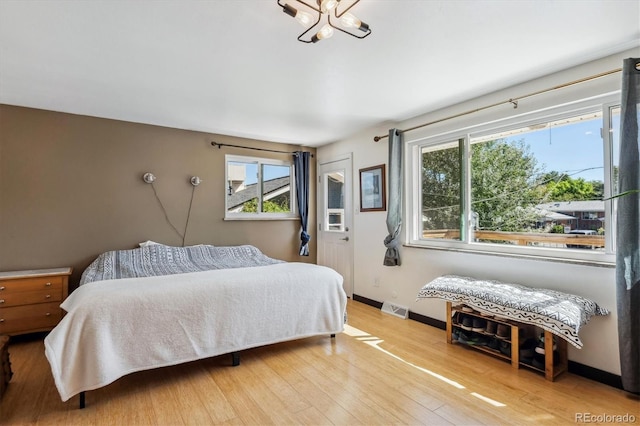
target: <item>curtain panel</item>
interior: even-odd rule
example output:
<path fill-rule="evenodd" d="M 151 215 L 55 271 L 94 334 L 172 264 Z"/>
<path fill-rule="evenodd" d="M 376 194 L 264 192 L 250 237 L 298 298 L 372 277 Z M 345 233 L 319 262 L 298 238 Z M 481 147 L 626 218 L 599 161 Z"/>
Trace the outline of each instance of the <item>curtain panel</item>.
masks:
<path fill-rule="evenodd" d="M 386 223 L 389 235 L 383 240 L 386 250 L 383 266 L 401 266 L 401 261 L 399 247 L 401 242 L 402 216 L 403 182 L 403 136 L 394 128 L 389 130 L 389 164 L 388 195 L 389 199 Z"/>
<path fill-rule="evenodd" d="M 299 256 L 309 256 L 309 248 L 308 244 L 311 238 L 308 232 L 308 217 L 309 195 L 309 163 L 310 153 L 298 151 L 293 154 L 294 162 L 294 168 L 296 187 L 296 195 L 298 211 L 301 219 L 301 226 Z"/>
<path fill-rule="evenodd" d="M 640 124 L 640 58 L 629 58 L 624 60 L 622 82 L 621 109 L 620 155 L 618 182 L 618 191 L 620 195 L 617 199 L 616 264 L 616 289 L 618 329 L 622 384 L 625 391 L 640 394 L 640 223 L 640 195 L 638 191 L 640 187 L 640 142 L 638 129 Z"/>

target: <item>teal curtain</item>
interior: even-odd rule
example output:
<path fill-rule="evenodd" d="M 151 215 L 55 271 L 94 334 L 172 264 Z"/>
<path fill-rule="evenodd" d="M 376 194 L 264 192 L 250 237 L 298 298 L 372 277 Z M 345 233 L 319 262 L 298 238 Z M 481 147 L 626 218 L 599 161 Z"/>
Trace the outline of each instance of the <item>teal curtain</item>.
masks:
<path fill-rule="evenodd" d="M 387 248 L 384 259 L 383 265 L 388 266 L 401 266 L 401 261 L 399 247 L 401 243 L 402 215 L 403 183 L 403 141 L 402 134 L 395 128 L 389 131 L 389 161 L 388 197 L 389 199 L 386 223 L 388 232 L 389 233 L 384 240 L 385 247 Z"/>
<path fill-rule="evenodd" d="M 616 265 L 616 291 L 618 323 L 618 331 L 622 384 L 624 389 L 629 392 L 640 394 L 640 223 L 640 196 L 637 192 L 640 188 L 640 141 L 638 128 L 640 124 L 640 58 L 629 58 L 624 60 L 623 71 L 621 110 L 620 154 L 618 185 L 619 196 L 617 200 Z"/>

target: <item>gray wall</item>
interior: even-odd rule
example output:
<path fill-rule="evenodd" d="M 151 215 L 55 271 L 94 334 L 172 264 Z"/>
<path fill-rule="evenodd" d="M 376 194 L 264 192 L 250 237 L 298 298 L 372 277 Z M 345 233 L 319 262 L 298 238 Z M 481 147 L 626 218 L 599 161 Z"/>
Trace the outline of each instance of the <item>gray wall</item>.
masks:
<path fill-rule="evenodd" d="M 224 155 L 231 154 L 287 159 L 289 155 L 232 148 L 213 148 L 210 141 L 294 152 L 299 147 L 197 132 L 4 105 L 0 105 L 0 267 L 1 271 L 70 266 L 74 267 L 71 288 L 76 286 L 82 271 L 99 253 L 110 250 L 134 248 L 140 242 L 148 239 L 171 245 L 182 246 L 182 240 L 167 222 L 150 186 L 140 179 L 144 172 L 152 172 L 158 177 L 154 185 L 172 223 L 183 233 L 193 188 L 188 179 L 195 174 L 204 181 L 195 190 L 185 245 L 204 243 L 219 245 L 254 244 L 269 256 L 289 261 L 316 262 L 315 236 L 312 232 L 310 257 L 297 256 L 300 220 L 254 221 L 223 221 L 225 188 Z M 315 211 L 315 161 L 311 161 L 311 187 L 310 212 Z M 316 228 L 315 216 L 308 221 L 311 232 Z"/>

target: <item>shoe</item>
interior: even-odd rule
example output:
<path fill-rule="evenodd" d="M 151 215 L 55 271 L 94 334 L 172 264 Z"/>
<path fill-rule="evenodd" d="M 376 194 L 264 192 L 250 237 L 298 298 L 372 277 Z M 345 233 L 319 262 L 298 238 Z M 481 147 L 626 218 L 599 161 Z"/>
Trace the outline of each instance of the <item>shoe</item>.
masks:
<path fill-rule="evenodd" d="M 488 335 L 495 335 L 497 330 L 497 323 L 492 321 L 487 321 L 485 332 Z"/>
<path fill-rule="evenodd" d="M 509 339 L 511 336 L 511 329 L 508 325 L 502 324 L 498 324 L 497 327 L 496 333 L 496 337 L 500 339 Z"/>
<path fill-rule="evenodd" d="M 535 349 L 538 341 L 534 338 L 529 338 L 524 341 L 520 346 L 519 355 L 520 360 L 524 362 L 523 360 L 527 359 L 532 360 L 536 352 Z"/>
<path fill-rule="evenodd" d="M 476 334 L 472 336 L 470 344 L 476 345 L 479 346 L 487 346 L 489 342 L 489 338 L 488 337 L 481 334 Z"/>
<path fill-rule="evenodd" d="M 509 357 L 511 357 L 511 344 L 507 342 L 503 341 L 501 341 L 499 345 L 499 349 L 501 353 Z"/>
<path fill-rule="evenodd" d="M 454 341 L 458 341 L 460 330 L 456 328 L 452 330 L 452 340 Z"/>
<path fill-rule="evenodd" d="M 489 339 L 488 347 L 494 350 L 499 351 L 500 345 L 500 340 L 494 337 Z"/>
<path fill-rule="evenodd" d="M 473 327 L 473 317 L 467 316 L 466 315 L 462 317 L 461 327 L 465 330 L 470 331 L 471 331 Z"/>
<path fill-rule="evenodd" d="M 539 336 L 537 347 L 535 348 L 535 352 L 539 354 L 544 355 L 545 353 L 545 344 L 544 333 Z M 553 350 L 557 350 L 557 344 L 555 343 L 555 339 L 554 337 Z"/>
<path fill-rule="evenodd" d="M 458 341 L 459 343 L 468 344 L 471 340 L 469 334 L 464 331 L 460 331 L 458 335 Z"/>
<path fill-rule="evenodd" d="M 462 308 L 461 308 L 463 312 L 467 312 L 470 313 L 475 311 L 470 307 L 466 305 L 462 305 Z"/>
<path fill-rule="evenodd" d="M 533 356 L 532 366 L 541 370 L 545 370 L 545 357 L 540 355 L 541 354 L 537 354 Z"/>
<path fill-rule="evenodd" d="M 452 324 L 457 325 L 458 325 L 461 323 L 461 319 L 462 315 L 459 311 L 457 311 L 453 314 L 452 319 Z"/>
<path fill-rule="evenodd" d="M 473 319 L 472 326 L 472 330 L 476 332 L 484 332 L 486 328 L 486 320 L 482 319 L 483 318 L 474 317 Z"/>

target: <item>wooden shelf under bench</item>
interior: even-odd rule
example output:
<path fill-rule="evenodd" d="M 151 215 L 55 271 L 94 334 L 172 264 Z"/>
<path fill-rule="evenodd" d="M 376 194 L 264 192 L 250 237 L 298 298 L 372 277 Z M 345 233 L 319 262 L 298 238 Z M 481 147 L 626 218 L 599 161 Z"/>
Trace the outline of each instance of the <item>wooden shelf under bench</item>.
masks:
<path fill-rule="evenodd" d="M 63 311 L 59 306 L 68 295 L 68 279 L 72 272 L 72 267 L 60 268 L 0 272 L 0 334 L 7 335 L 14 335 L 51 330 L 56 326 L 63 316 Z"/>
<path fill-rule="evenodd" d="M 553 348 L 554 343 L 557 345 L 556 351 L 550 350 L 545 351 L 545 369 L 543 370 L 529 364 L 524 363 L 519 360 L 520 336 L 520 328 L 530 326 L 513 320 L 494 317 L 485 316 L 476 311 L 472 312 L 461 311 L 458 307 L 453 307 L 452 302 L 446 301 L 446 335 L 447 343 L 453 344 L 452 334 L 455 326 L 452 321 L 453 314 L 457 311 L 463 314 L 481 318 L 511 327 L 511 334 L 510 339 L 504 339 L 511 344 L 511 357 L 500 352 L 484 346 L 474 345 L 464 345 L 471 348 L 510 362 L 513 368 L 519 369 L 522 366 L 544 374 L 546 379 L 552 381 L 560 374 L 568 369 L 567 343 L 565 339 L 559 338 L 554 342 L 553 335 L 554 334 L 544 329 L 544 340 L 545 348 Z M 554 352 L 557 352 L 557 359 L 554 364 Z"/>

